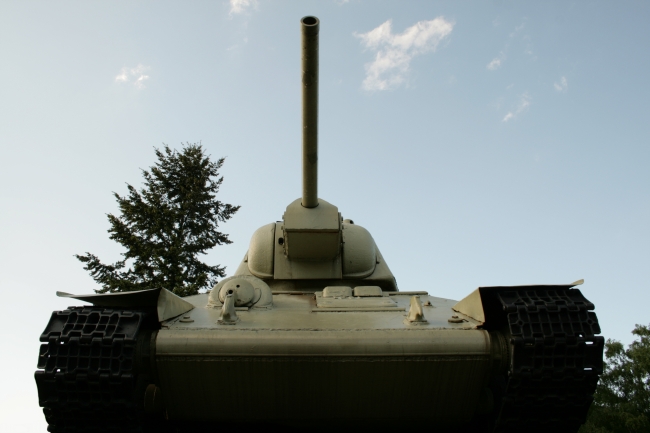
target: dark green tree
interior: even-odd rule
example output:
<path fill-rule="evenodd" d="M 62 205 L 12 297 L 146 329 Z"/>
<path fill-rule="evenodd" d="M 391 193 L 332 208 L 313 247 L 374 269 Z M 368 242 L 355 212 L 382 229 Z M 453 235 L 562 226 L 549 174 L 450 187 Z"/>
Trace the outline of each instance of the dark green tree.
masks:
<path fill-rule="evenodd" d="M 157 162 L 148 170 L 142 170 L 145 186 L 139 191 L 128 183 L 128 196 L 113 193 L 119 205 L 120 215 L 108 214 L 110 238 L 126 248 L 123 259 L 113 264 L 103 264 L 97 256 L 89 253 L 74 256 L 84 264 L 84 268 L 102 288 L 97 293 L 130 291 L 162 287 L 180 296 L 196 294 L 200 289 L 211 287 L 219 277 L 225 277 L 225 268 L 218 265 L 210 266 L 199 260 L 199 256 L 215 246 L 231 243 L 227 234 L 217 231 L 219 223 L 229 220 L 240 207 L 220 202 L 215 198 L 224 179 L 218 173 L 224 162 L 224 157 L 214 163 L 205 153 L 200 143 L 192 144 L 187 143 L 180 151 L 170 149 L 166 144 L 162 150 L 156 149 Z"/>
<path fill-rule="evenodd" d="M 606 363 L 586 423 L 580 428 L 580 433 L 631 433 L 650 432 L 650 328 L 646 326 L 636 325 L 632 333 L 639 338 L 632 342 L 626 350 L 621 342 L 614 340 L 607 340 L 605 348 Z"/>

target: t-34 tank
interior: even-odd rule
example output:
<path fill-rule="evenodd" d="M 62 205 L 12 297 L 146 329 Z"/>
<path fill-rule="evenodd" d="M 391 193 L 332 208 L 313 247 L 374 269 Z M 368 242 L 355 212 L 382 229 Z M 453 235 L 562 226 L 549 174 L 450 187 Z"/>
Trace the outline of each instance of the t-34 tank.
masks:
<path fill-rule="evenodd" d="M 194 431 L 201 425 L 211 431 L 247 423 L 301 428 L 359 426 L 381 428 L 416 428 L 471 427 L 477 431 L 536 431 L 575 432 L 585 419 L 602 367 L 603 340 L 593 306 L 574 286 L 581 284 L 480 287 L 458 302 L 428 294 L 425 277 L 420 285 L 399 291 L 394 277 L 368 230 L 343 217 L 337 207 L 317 197 L 318 18 L 302 18 L 303 152 L 303 196 L 287 206 L 282 219 L 255 230 L 247 252 L 234 275 L 221 281 L 208 293 L 182 299 L 164 290 L 80 296 L 57 293 L 93 304 L 54 312 L 42 336 L 36 380 L 49 431 L 55 432 Z"/>

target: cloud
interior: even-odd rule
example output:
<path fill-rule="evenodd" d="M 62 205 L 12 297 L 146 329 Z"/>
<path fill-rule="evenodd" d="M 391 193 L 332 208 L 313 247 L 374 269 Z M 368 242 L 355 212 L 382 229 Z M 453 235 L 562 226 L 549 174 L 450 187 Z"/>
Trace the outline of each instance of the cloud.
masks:
<path fill-rule="evenodd" d="M 531 98 L 527 93 L 521 94 L 520 100 L 517 106 L 514 110 L 507 113 L 502 120 L 503 122 L 507 122 L 517 117 L 521 113 L 528 109 L 531 103 Z"/>
<path fill-rule="evenodd" d="M 503 56 L 498 56 L 500 57 L 496 57 L 486 66 L 488 70 L 495 70 L 499 68 L 500 68 Z"/>
<path fill-rule="evenodd" d="M 240 14 L 245 12 L 251 7 L 257 10 L 258 4 L 258 0 L 230 0 L 230 10 L 229 15 L 231 16 L 236 14 Z"/>
<path fill-rule="evenodd" d="M 528 43 L 524 51 L 525 54 L 529 56 L 534 60 L 537 60 L 537 57 L 534 53 L 532 49 L 532 44 Z"/>
<path fill-rule="evenodd" d="M 523 23 L 518 26 L 515 27 L 514 31 L 509 34 L 509 38 L 513 38 L 524 29 L 525 25 L 525 23 Z"/>
<path fill-rule="evenodd" d="M 561 92 L 566 92 L 568 88 L 568 82 L 566 78 L 567 77 L 562 76 L 558 85 L 558 83 L 554 83 L 554 87 L 556 91 Z"/>
<path fill-rule="evenodd" d="M 420 21 L 399 34 L 392 34 L 391 19 L 370 31 L 362 34 L 354 34 L 366 48 L 376 52 L 374 61 L 365 65 L 366 77 L 363 82 L 363 88 L 368 91 L 385 90 L 396 87 L 404 81 L 409 69 L 412 58 L 430 51 L 435 51 L 439 43 L 451 33 L 454 23 L 446 20 L 441 16 L 429 21 Z"/>
<path fill-rule="evenodd" d="M 123 67 L 120 72 L 115 78 L 115 82 L 122 83 L 133 83 L 134 86 L 138 88 L 144 88 L 145 81 L 149 79 L 149 75 L 145 75 L 145 71 L 149 70 L 151 68 L 140 64 L 134 68 L 128 67 Z"/>
<path fill-rule="evenodd" d="M 525 22 L 515 27 L 513 31 L 509 33 L 508 38 L 503 48 L 500 52 L 498 56 L 494 57 L 486 66 L 487 69 L 493 71 L 499 69 L 502 65 L 502 63 L 506 60 L 508 51 L 513 40 L 525 27 Z M 526 48 L 525 53 L 533 57 L 532 45 L 529 43 Z M 524 39 L 528 40 L 530 39 L 528 36 L 524 36 Z"/>
<path fill-rule="evenodd" d="M 499 68 L 501 65 L 501 59 L 499 58 L 495 58 L 487 65 L 487 69 L 491 70 L 495 70 Z"/>

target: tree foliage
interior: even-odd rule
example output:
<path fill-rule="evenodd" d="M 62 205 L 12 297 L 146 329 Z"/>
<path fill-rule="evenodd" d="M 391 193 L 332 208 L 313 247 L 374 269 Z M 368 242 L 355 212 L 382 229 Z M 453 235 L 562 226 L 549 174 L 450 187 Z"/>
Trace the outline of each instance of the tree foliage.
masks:
<path fill-rule="evenodd" d="M 216 283 L 217 277 L 225 277 L 225 268 L 218 265 L 210 266 L 200 261 L 198 256 L 217 245 L 230 244 L 229 236 L 217 230 L 219 223 L 229 220 L 240 207 L 220 202 L 215 198 L 224 179 L 218 173 L 224 162 L 224 157 L 215 162 L 205 155 L 201 144 L 185 144 L 180 152 L 165 145 L 163 149 L 154 149 L 158 160 L 149 170 L 142 170 L 145 186 L 139 191 L 128 183 L 128 196 L 113 193 L 118 203 L 120 215 L 108 214 L 110 239 L 114 240 L 126 248 L 123 259 L 113 264 L 104 264 L 94 254 L 75 255 L 85 266 L 94 280 L 102 286 L 97 293 L 130 291 L 162 287 L 181 296 L 196 294 L 200 289 L 209 287 Z"/>
<path fill-rule="evenodd" d="M 582 433 L 625 433 L 650 432 L 650 328 L 646 326 L 636 325 L 632 333 L 639 337 L 625 349 L 622 343 L 615 340 L 607 340 L 605 354 L 606 360 L 604 372 L 601 377 L 587 421 L 580 431 Z"/>

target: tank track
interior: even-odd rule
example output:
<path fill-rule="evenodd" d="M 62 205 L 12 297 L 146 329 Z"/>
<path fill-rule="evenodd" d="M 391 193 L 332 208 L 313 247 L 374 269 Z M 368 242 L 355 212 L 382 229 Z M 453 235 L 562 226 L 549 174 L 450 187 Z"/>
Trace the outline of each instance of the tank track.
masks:
<path fill-rule="evenodd" d="M 578 289 L 550 288 L 541 286 L 525 290 L 501 290 L 495 293 L 507 322 L 505 334 L 510 344 L 510 363 L 507 376 L 498 377 L 492 387 L 496 402 L 496 432 L 532 432 L 575 433 L 584 422 L 603 367 L 604 338 L 596 335 L 601 332 L 593 306 Z"/>
<path fill-rule="evenodd" d="M 35 374 L 40 403 L 49 426 L 48 432 L 144 432 L 143 389 L 152 378 L 152 332 L 159 326 L 154 311 L 113 309 L 96 307 L 71 307 L 63 311 L 55 311 L 40 339 L 41 343 L 37 370 Z"/>

